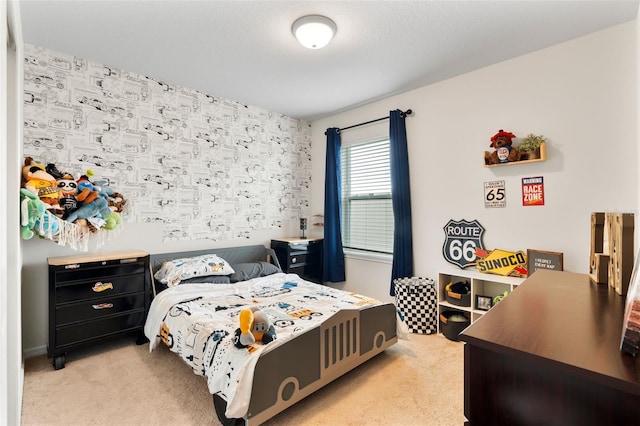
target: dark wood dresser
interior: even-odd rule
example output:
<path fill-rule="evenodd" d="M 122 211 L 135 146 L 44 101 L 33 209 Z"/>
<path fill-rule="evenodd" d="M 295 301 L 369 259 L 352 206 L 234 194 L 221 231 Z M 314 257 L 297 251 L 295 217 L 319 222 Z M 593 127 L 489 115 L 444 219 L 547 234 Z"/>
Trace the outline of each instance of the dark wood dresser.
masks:
<path fill-rule="evenodd" d="M 640 361 L 620 351 L 625 298 L 616 294 L 612 288 L 592 283 L 587 274 L 542 270 L 538 270 L 507 297 L 460 334 L 460 340 L 466 342 L 464 350 L 464 387 L 465 415 L 470 425 L 640 425 Z"/>
<path fill-rule="evenodd" d="M 140 343 L 144 337 L 143 330 L 151 299 L 151 283 L 149 265 L 149 254 L 141 251 L 123 252 L 48 258 L 49 278 L 49 340 L 47 352 L 53 363 L 55 369 L 65 368 L 66 352 L 114 336 L 129 333 L 136 333 Z"/>
<path fill-rule="evenodd" d="M 323 284 L 323 238 L 283 238 L 271 240 L 271 248 L 275 251 L 279 262 L 284 272 L 297 274 L 304 279 L 313 282 Z"/>

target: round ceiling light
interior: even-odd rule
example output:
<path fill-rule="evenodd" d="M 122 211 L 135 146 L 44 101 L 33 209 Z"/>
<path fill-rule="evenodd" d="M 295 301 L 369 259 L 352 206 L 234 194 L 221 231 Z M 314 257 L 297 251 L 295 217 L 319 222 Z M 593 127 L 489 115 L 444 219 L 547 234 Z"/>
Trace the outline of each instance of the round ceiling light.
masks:
<path fill-rule="evenodd" d="M 336 24 L 330 19 L 326 17 L 318 15 L 310 15 L 299 18 L 292 24 L 292 33 L 304 47 L 311 49 L 318 49 L 327 45 L 335 34 L 337 30 Z"/>

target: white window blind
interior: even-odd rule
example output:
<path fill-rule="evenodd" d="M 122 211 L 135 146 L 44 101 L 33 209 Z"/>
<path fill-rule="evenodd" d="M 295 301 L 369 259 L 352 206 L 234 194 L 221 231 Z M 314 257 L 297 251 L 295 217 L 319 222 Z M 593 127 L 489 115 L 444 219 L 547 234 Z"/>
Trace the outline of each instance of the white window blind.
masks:
<path fill-rule="evenodd" d="M 389 139 L 374 141 L 342 146 L 341 150 L 342 184 L 342 215 L 343 247 L 348 248 L 378 252 L 393 253 L 393 216 L 391 195 Z"/>

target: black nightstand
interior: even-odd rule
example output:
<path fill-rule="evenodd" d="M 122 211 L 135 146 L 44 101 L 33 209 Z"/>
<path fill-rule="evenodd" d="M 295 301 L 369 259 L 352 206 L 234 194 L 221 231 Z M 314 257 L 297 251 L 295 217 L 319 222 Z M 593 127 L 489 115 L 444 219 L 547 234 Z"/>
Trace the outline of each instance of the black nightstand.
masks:
<path fill-rule="evenodd" d="M 143 329 L 151 299 L 151 283 L 149 265 L 149 254 L 141 251 L 130 252 L 104 253 L 89 255 L 48 258 L 49 272 L 49 342 L 47 350 L 48 357 L 54 358 L 53 363 L 55 370 L 65 368 L 65 352 L 114 336 L 137 332 L 139 344 L 144 340 Z"/>
<path fill-rule="evenodd" d="M 281 266 L 284 272 L 297 274 L 304 279 L 313 282 L 323 284 L 323 238 L 283 238 L 271 240 L 271 248 L 275 251 Z"/>

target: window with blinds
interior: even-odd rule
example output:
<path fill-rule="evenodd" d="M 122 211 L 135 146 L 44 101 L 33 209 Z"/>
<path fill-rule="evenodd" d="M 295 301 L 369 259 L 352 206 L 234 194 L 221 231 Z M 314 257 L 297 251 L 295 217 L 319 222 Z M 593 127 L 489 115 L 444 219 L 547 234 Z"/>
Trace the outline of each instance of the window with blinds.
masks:
<path fill-rule="evenodd" d="M 376 252 L 393 253 L 393 216 L 391 194 L 389 139 L 341 146 L 342 198 L 342 217 L 343 247 Z"/>

